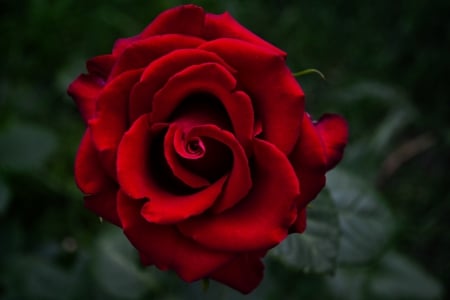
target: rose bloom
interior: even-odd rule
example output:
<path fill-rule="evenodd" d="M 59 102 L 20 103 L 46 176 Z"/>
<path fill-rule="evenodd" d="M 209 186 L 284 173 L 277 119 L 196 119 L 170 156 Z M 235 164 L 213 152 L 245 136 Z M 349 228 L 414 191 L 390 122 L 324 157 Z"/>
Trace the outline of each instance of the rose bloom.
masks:
<path fill-rule="evenodd" d="M 85 206 L 102 218 L 122 228 L 126 236 L 138 251 L 143 264 L 155 266 L 163 270 L 173 270 L 184 280 L 190 282 L 209 277 L 245 293 L 252 291 L 261 281 L 264 267 L 261 260 L 270 249 L 280 243 L 290 233 L 302 233 L 306 225 L 306 206 L 325 185 L 325 173 L 341 159 L 347 139 L 347 124 L 340 116 L 328 114 L 315 123 L 304 110 L 304 93 L 285 63 L 286 53 L 258 37 L 240 25 L 227 13 L 219 15 L 205 13 L 201 6 L 185 5 L 164 11 L 138 35 L 116 41 L 111 54 L 94 57 L 87 62 L 88 73 L 80 75 L 69 87 L 68 92 L 74 99 L 87 126 L 76 157 L 75 168 L 76 183 L 85 196 Z"/>

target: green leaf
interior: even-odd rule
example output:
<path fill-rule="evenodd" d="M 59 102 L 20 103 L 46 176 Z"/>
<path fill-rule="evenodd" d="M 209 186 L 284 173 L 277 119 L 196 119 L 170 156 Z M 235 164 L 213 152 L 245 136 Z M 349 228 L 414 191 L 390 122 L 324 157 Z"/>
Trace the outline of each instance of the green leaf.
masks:
<path fill-rule="evenodd" d="M 338 251 L 339 233 L 337 213 L 335 206 L 327 191 L 323 191 L 315 201 L 308 207 L 307 228 L 303 234 L 291 234 L 279 245 L 272 250 L 271 254 L 288 266 L 305 272 L 320 273 L 330 273 L 334 272 Z"/>
<path fill-rule="evenodd" d="M 77 281 L 74 278 L 70 273 L 62 269 L 58 266 L 50 262 L 37 257 L 30 257 L 28 258 L 22 258 L 21 267 L 23 267 L 24 281 L 24 286 L 20 287 L 22 291 L 36 299 L 53 299 L 57 300 L 62 298 L 60 297 L 65 294 L 67 299 L 73 299 L 73 294 L 75 293 Z"/>
<path fill-rule="evenodd" d="M 347 172 L 334 170 L 327 175 L 327 187 L 338 211 L 339 221 L 339 226 L 341 230 L 341 235 L 338 259 L 338 262 L 346 264 L 355 264 L 365 263 L 375 258 L 385 248 L 386 244 L 390 238 L 394 227 L 393 219 L 390 212 L 383 203 L 379 194 L 365 182 L 359 178 Z"/>
<path fill-rule="evenodd" d="M 384 256 L 381 261 L 377 271 L 371 280 L 369 285 L 369 289 L 378 299 L 412 299 L 423 300 L 440 299 L 443 293 L 443 289 L 439 282 L 438 282 L 417 265 L 405 257 L 397 253 L 391 252 Z"/>
<path fill-rule="evenodd" d="M 4 182 L 0 180 L 0 215 L 2 215 L 5 213 L 10 200 L 10 191 L 8 187 Z"/>
<path fill-rule="evenodd" d="M 0 167 L 16 171 L 30 170 L 42 167 L 44 163 L 48 160 L 56 148 L 57 144 L 56 137 L 46 129 L 24 124 L 15 124 L 10 126 L 0 133 Z"/>
<path fill-rule="evenodd" d="M 103 289 L 109 294 L 120 299 L 138 299 L 151 289 L 154 289 L 156 285 L 154 277 L 148 272 L 137 269 L 137 255 L 136 251 L 125 238 L 122 232 L 118 230 L 106 233 L 99 241 L 96 250 L 94 265 L 94 274 L 95 278 Z"/>

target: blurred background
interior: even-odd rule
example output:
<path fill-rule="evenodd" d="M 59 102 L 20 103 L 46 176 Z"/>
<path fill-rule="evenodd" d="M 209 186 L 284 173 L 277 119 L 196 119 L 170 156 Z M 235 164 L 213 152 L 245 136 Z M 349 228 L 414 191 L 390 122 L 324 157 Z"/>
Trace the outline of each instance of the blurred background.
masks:
<path fill-rule="evenodd" d="M 326 111 L 340 113 L 349 120 L 351 137 L 344 160 L 336 171 L 330 173 L 328 186 L 310 210 L 311 221 L 305 236 L 311 236 L 313 248 L 302 248 L 291 255 L 276 256 L 299 245 L 289 240 L 267 258 L 265 279 L 256 291 L 245 297 L 213 282 L 205 293 L 201 283 L 185 284 L 173 274 L 139 266 L 136 254 L 118 230 L 83 208 L 82 198 L 73 181 L 73 161 L 84 127 L 75 105 L 66 94 L 67 85 L 80 73 L 85 71 L 84 63 L 88 58 L 109 52 L 115 39 L 136 34 L 160 12 L 186 1 L 112 0 L 24 0 L 16 1 L 0 0 L 0 7 L 0 207 L 0 299 L 355 299 L 450 299 L 450 187 L 450 111 L 448 87 L 450 75 L 450 2 L 446 0 L 372 1 L 365 0 L 335 1 L 253 0 L 191 1 L 214 13 L 229 11 L 241 24 L 288 52 L 288 64 L 294 72 L 315 67 L 326 75 L 325 81 L 315 74 L 298 78 L 306 93 L 308 111 L 316 118 Z M 334 229 L 321 231 L 315 222 L 324 218 L 329 197 L 340 214 Z"/>

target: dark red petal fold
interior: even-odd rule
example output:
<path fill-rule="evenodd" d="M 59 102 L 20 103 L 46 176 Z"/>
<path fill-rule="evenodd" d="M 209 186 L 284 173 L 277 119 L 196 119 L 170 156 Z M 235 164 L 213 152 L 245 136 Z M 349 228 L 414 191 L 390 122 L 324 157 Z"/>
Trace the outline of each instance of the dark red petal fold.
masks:
<path fill-rule="evenodd" d="M 244 92 L 236 90 L 236 81 L 232 74 L 223 66 L 216 63 L 202 63 L 204 64 L 194 65 L 186 68 L 182 71 L 172 76 L 168 81 L 155 95 L 153 100 L 152 117 L 153 122 L 166 122 L 187 97 L 197 94 L 207 94 L 216 98 L 222 105 L 226 114 L 231 121 L 234 133 L 245 149 L 249 149 L 254 130 L 253 126 L 254 114 L 250 98 Z"/>
<path fill-rule="evenodd" d="M 218 215 L 207 216 L 203 215 L 178 224 L 178 228 L 186 236 L 209 248 L 230 251 L 251 251 L 271 248 L 279 243 L 286 237 L 288 229 L 296 218 L 295 200 L 299 195 L 299 187 L 297 178 L 286 156 L 273 145 L 263 140 L 255 139 L 254 146 L 253 188 L 247 196 L 232 208 Z"/>
<path fill-rule="evenodd" d="M 213 14 L 206 14 L 205 22 L 204 35 L 207 40 L 213 40 L 221 38 L 230 38 L 243 40 L 248 42 L 262 47 L 267 48 L 276 53 L 280 55 L 285 57 L 286 53 L 273 45 L 262 39 L 243 26 L 239 23 L 227 12 L 219 15 Z"/>
<path fill-rule="evenodd" d="M 167 10 L 158 15 L 158 17 L 154 19 L 152 23 L 144 29 L 140 35 L 141 39 L 150 36 L 175 33 L 190 36 L 202 36 L 204 21 L 204 9 L 195 5 L 182 5 Z"/>
<path fill-rule="evenodd" d="M 125 49 L 118 58 L 116 63 L 111 71 L 110 78 L 112 78 L 126 71 L 145 67 L 154 60 L 166 54 L 178 49 L 189 48 L 195 48 L 205 41 L 200 38 L 176 34 L 168 34 L 166 35 L 161 35 L 150 37 L 146 39 L 135 41 Z"/>
<path fill-rule="evenodd" d="M 140 77 L 142 70 L 134 70 L 122 74 L 107 84 L 103 89 L 99 97 L 97 105 L 97 111 L 96 118 L 90 120 L 89 125 L 91 130 L 93 142 L 100 154 L 100 158 L 109 175 L 116 178 L 116 154 L 117 148 L 122 137 L 128 126 L 128 99 L 130 91 L 134 84 Z"/>
<path fill-rule="evenodd" d="M 233 135 L 229 132 L 221 129 L 213 125 L 205 125 L 196 127 L 189 131 L 187 135 L 187 140 L 192 136 L 198 136 L 209 137 L 216 140 L 225 145 L 230 149 L 233 155 L 233 165 L 228 175 L 228 179 L 224 188 L 220 196 L 212 208 L 211 211 L 215 213 L 220 213 L 234 206 L 244 198 L 249 192 L 252 186 L 252 181 L 249 164 L 244 150 Z"/>
<path fill-rule="evenodd" d="M 153 167 L 154 162 L 149 160 L 152 147 L 164 147 L 154 142 L 154 137 L 168 127 L 161 127 L 150 129 L 148 121 L 148 116 L 144 115 L 137 119 L 131 128 L 124 136 L 120 144 L 117 159 L 118 180 L 123 190 L 131 197 L 137 199 L 148 199 L 141 212 L 143 217 L 150 222 L 164 224 L 179 222 L 187 218 L 201 213 L 210 207 L 218 197 L 226 180 L 225 176 L 215 182 L 206 188 L 188 195 L 181 195 L 175 194 L 158 184 L 156 177 L 160 175 L 157 173 L 157 168 Z"/>
<path fill-rule="evenodd" d="M 96 150 L 92 142 L 90 130 L 87 129 L 80 144 L 75 161 L 74 171 L 76 184 L 83 193 L 87 195 L 99 193 L 99 192 L 103 191 L 114 183 L 104 170 Z"/>
<path fill-rule="evenodd" d="M 131 242 L 141 254 L 147 264 L 154 264 L 161 269 L 171 269 L 177 272 L 180 277 L 189 282 L 197 280 L 206 277 L 212 272 L 232 260 L 234 255 L 220 251 L 216 251 L 203 247 L 184 237 L 172 226 L 162 225 L 158 225 L 147 222 L 140 214 L 142 202 L 131 199 L 121 192 L 119 192 L 118 199 L 118 210 L 121 222 L 124 232 Z"/>
<path fill-rule="evenodd" d="M 230 262 L 222 267 L 213 272 L 210 276 L 213 279 L 223 283 L 245 294 L 249 293 L 257 287 L 263 278 L 264 266 L 259 255 L 248 253 L 239 255 Z"/>
<path fill-rule="evenodd" d="M 68 88 L 68 93 L 74 100 L 83 118 L 86 123 L 95 116 L 96 101 L 103 87 L 104 83 L 102 79 L 94 75 L 82 74 L 70 84 Z"/>
<path fill-rule="evenodd" d="M 196 65 L 209 62 L 217 63 L 223 66 L 232 73 L 233 69 L 226 64 L 225 61 L 216 54 L 204 50 L 194 49 L 177 49 L 155 60 L 148 65 L 143 73 L 139 83 L 134 87 L 130 96 L 130 120 L 133 121 L 141 115 L 151 111 L 153 98 L 156 92 L 175 74 L 190 66 Z"/>
<path fill-rule="evenodd" d="M 342 159 L 344 150 L 348 140 L 348 125 L 345 119 L 338 115 L 334 114 L 324 114 L 319 120 L 316 125 L 316 129 L 321 137 L 325 151 L 326 161 L 326 166 L 327 170 L 332 168 Z"/>
<path fill-rule="evenodd" d="M 223 38 L 204 43 L 198 48 L 214 52 L 220 56 L 237 71 L 237 80 L 244 91 L 251 97 L 256 116 L 261 119 L 264 139 L 275 145 L 286 154 L 290 153 L 298 139 L 301 123 L 301 116 L 304 110 L 304 95 L 302 90 L 286 65 L 284 57 L 275 51 L 240 40 Z"/>
<path fill-rule="evenodd" d="M 305 231 L 306 227 L 307 216 L 306 213 L 307 213 L 306 208 L 305 208 L 298 211 L 298 215 L 296 220 L 294 224 L 292 225 L 291 232 L 303 233 Z"/>
<path fill-rule="evenodd" d="M 117 196 L 118 188 L 115 186 L 110 186 L 109 188 L 101 192 L 92 195 L 88 195 L 84 197 L 85 203 L 85 207 L 89 209 L 97 215 L 107 221 L 120 227 L 121 225 L 120 220 L 118 216 L 117 209 Z"/>
<path fill-rule="evenodd" d="M 79 188 L 85 195 L 85 206 L 92 211 L 106 220 L 120 227 L 120 224 L 116 209 L 116 201 L 117 185 L 107 174 L 104 170 L 95 148 L 92 142 L 90 131 L 88 128 L 84 135 L 78 150 L 75 162 L 75 180 Z"/>
<path fill-rule="evenodd" d="M 116 56 L 110 54 L 108 55 L 102 55 L 94 57 L 88 60 L 86 64 L 87 69 L 89 73 L 97 76 L 106 81 L 109 76 L 109 75 L 116 60 Z"/>
<path fill-rule="evenodd" d="M 180 162 L 179 156 L 181 152 L 186 150 L 186 145 L 182 144 L 182 150 L 178 150 L 176 146 L 178 141 L 182 139 L 183 132 L 175 125 L 171 125 L 168 130 L 165 136 L 164 141 L 164 156 L 173 174 L 184 183 L 194 189 L 202 188 L 210 185 L 210 182 L 206 179 L 186 169 Z"/>

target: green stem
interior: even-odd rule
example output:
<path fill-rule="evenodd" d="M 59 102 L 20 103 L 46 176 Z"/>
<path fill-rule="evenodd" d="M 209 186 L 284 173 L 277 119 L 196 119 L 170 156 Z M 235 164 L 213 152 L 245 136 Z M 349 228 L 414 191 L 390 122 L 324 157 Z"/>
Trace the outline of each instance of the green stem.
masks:
<path fill-rule="evenodd" d="M 327 80 L 326 79 L 323 73 L 322 74 L 319 70 L 311 68 L 312 69 L 307 69 L 291 74 L 295 77 L 299 77 L 313 73 L 318 74 L 323 80 Z"/>

